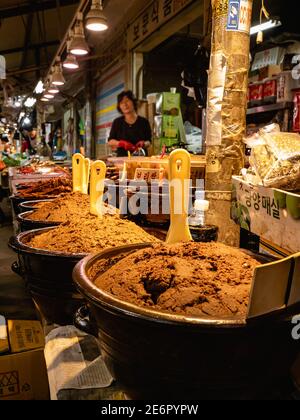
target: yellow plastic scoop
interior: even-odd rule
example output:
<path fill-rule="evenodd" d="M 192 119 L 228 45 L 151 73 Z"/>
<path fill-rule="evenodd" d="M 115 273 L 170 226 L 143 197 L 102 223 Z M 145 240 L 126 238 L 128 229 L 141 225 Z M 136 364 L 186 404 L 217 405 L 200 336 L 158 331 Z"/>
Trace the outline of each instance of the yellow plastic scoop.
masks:
<path fill-rule="evenodd" d="M 86 180 L 83 186 L 84 192 L 84 194 L 88 194 L 88 190 L 89 186 L 90 178 L 91 162 L 89 158 L 85 158 L 85 164 L 86 176 Z"/>
<path fill-rule="evenodd" d="M 94 215 L 101 216 L 103 215 L 103 204 L 102 200 L 104 189 L 104 182 L 106 174 L 106 164 L 102 161 L 95 161 L 91 166 L 90 194 L 90 213 Z"/>
<path fill-rule="evenodd" d="M 185 150 L 179 149 L 172 152 L 169 159 L 169 171 L 170 193 L 170 228 L 167 236 L 166 243 L 171 244 L 182 242 L 188 242 L 193 240 L 189 229 L 188 220 L 189 190 L 189 184 L 191 168 L 191 161 L 190 154 Z"/>
<path fill-rule="evenodd" d="M 78 153 L 73 155 L 72 161 L 73 183 L 73 192 L 79 192 L 84 193 L 86 194 L 85 190 L 86 180 L 86 167 L 85 160 L 84 156 Z"/>

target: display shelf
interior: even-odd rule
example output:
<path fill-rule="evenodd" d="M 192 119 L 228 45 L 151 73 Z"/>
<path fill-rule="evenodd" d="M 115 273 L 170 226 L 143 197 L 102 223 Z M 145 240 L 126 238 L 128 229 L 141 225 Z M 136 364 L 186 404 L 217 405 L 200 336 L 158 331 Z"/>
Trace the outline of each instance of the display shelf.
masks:
<path fill-rule="evenodd" d="M 288 109 L 292 109 L 293 105 L 293 102 L 280 102 L 282 103 L 277 103 L 268 105 L 264 105 L 252 108 L 249 108 L 247 111 L 247 115 L 252 115 L 264 113 L 268 112 L 277 111 Z"/>

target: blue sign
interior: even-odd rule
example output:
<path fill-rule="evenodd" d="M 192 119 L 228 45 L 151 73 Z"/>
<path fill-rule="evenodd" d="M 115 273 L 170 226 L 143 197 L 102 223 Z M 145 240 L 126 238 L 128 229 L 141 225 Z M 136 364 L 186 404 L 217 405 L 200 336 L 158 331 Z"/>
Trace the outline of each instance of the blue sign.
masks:
<path fill-rule="evenodd" d="M 227 30 L 233 30 L 237 31 L 239 29 L 240 11 L 240 4 L 241 0 L 229 0 L 228 13 Z"/>

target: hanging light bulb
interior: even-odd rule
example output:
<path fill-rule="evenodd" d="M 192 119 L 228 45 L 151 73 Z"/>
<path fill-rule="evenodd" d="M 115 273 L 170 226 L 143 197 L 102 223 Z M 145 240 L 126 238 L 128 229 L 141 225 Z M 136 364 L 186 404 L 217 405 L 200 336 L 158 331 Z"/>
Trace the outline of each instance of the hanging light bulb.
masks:
<path fill-rule="evenodd" d="M 57 85 L 50 84 L 49 88 L 47 89 L 47 93 L 52 93 L 50 94 L 55 95 L 60 92 L 59 91 L 59 90 L 57 86 Z"/>
<path fill-rule="evenodd" d="M 54 95 L 50 93 L 46 92 L 48 93 L 45 93 L 44 98 L 49 99 L 53 99 L 54 97 Z"/>
<path fill-rule="evenodd" d="M 52 75 L 52 85 L 59 86 L 61 86 L 65 84 L 65 80 L 63 76 L 62 71 L 60 59 L 59 59 L 55 67 L 54 71 Z"/>
<path fill-rule="evenodd" d="M 75 70 L 79 68 L 79 65 L 77 60 L 75 56 L 69 53 L 66 59 L 63 64 L 63 67 L 67 69 L 74 70 Z"/>
<path fill-rule="evenodd" d="M 90 10 L 86 17 L 85 25 L 87 29 L 92 30 L 90 31 L 100 32 L 105 31 L 108 29 L 108 25 L 106 16 L 105 16 L 103 11 L 102 0 L 92 0 L 92 5 Z"/>
<path fill-rule="evenodd" d="M 53 85 L 51 85 L 48 90 L 47 92 L 51 94 L 55 94 L 54 95 L 60 92 L 59 91 L 59 90 L 57 86 Z"/>
<path fill-rule="evenodd" d="M 79 65 L 76 56 L 75 56 L 70 53 L 70 49 L 71 41 L 68 41 L 67 44 L 67 55 L 66 59 L 63 63 L 63 67 L 67 69 L 74 70 L 78 69 L 79 67 Z"/>
<path fill-rule="evenodd" d="M 43 102 L 49 102 L 49 99 L 45 97 L 42 97 L 41 100 Z"/>
<path fill-rule="evenodd" d="M 85 38 L 82 20 L 83 20 L 83 16 L 82 13 L 78 13 L 77 23 L 76 23 L 74 35 L 70 45 L 70 53 L 76 56 L 83 56 L 88 54 L 89 52 L 89 48 Z"/>

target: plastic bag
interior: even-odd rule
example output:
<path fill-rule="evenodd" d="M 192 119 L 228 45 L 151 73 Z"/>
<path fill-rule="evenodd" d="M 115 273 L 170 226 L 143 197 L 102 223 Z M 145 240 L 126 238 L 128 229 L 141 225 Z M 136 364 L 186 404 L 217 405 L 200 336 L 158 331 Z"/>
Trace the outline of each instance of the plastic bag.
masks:
<path fill-rule="evenodd" d="M 252 148 L 250 163 L 252 167 L 264 186 L 292 191 L 300 190 L 300 135 L 293 133 L 285 133 L 279 131 L 279 126 L 273 124 L 262 129 L 255 135 L 245 140 L 246 144 Z"/>

